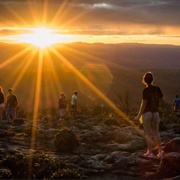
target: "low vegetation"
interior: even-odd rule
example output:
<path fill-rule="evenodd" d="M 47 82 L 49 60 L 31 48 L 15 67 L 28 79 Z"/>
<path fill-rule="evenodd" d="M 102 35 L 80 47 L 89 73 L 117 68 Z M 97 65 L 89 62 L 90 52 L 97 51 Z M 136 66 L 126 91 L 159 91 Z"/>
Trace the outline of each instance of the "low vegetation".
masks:
<path fill-rule="evenodd" d="M 42 153 L 38 153 L 34 154 L 33 153 L 27 154 L 18 153 L 4 156 L 1 162 L 1 167 L 11 170 L 0 174 L 0 179 L 54 179 L 78 179 L 82 178 L 83 173 L 76 169 L 71 169 L 60 159 L 54 158 Z M 47 144 L 51 145 L 50 140 L 53 139 L 55 140 L 51 143 L 54 147 L 53 151 L 55 150 L 57 154 L 64 153 L 71 153 L 77 148 L 80 143 L 77 136 L 73 131 L 72 127 L 78 124 L 78 120 L 74 122 L 74 120 L 68 112 L 65 118 L 67 120 L 59 123 L 59 118 L 58 109 L 54 108 L 50 109 L 45 109 L 40 112 L 38 116 L 38 124 L 41 128 L 40 131 L 36 130 L 37 137 L 37 141 L 44 143 L 44 148 Z M 78 117 L 82 118 L 93 117 L 94 119 L 98 118 L 97 124 L 104 124 L 108 126 L 114 125 L 115 126 L 127 126 L 126 122 L 111 108 L 107 105 L 100 103 L 101 104 L 92 105 L 78 104 Z M 139 104 L 136 104 L 136 107 L 132 106 L 132 100 L 127 92 L 125 98 L 118 94 L 117 93 L 116 100 L 116 105 L 126 114 L 127 114 L 131 120 L 136 114 L 139 108 Z M 180 114 L 173 112 L 171 105 L 166 103 L 160 107 L 160 112 L 161 122 L 165 124 L 168 123 L 179 123 L 180 119 Z M 19 108 L 18 117 L 22 117 L 15 123 L 22 123 L 27 120 L 29 125 L 23 128 L 23 132 L 30 141 L 33 126 L 32 113 L 27 113 L 21 108 Z M 48 129 L 56 127 L 57 131 L 52 137 Z"/>
<path fill-rule="evenodd" d="M 7 179 L 5 178 L 16 179 L 78 179 L 82 176 L 81 172 L 77 171 L 78 170 L 72 169 L 66 168 L 66 167 L 65 163 L 61 160 L 56 158 L 51 157 L 42 153 L 32 154 L 27 155 L 20 153 L 17 154 L 5 156 L 2 161 L 0 165 L 11 170 L 9 171 L 11 172 L 7 173 L 1 174 L 1 179 Z"/>
<path fill-rule="evenodd" d="M 79 144 L 79 143 L 78 139 L 73 131 L 69 129 L 63 129 L 57 134 L 56 135 L 54 141 L 55 147 L 58 153 L 59 152 L 72 152 Z"/>

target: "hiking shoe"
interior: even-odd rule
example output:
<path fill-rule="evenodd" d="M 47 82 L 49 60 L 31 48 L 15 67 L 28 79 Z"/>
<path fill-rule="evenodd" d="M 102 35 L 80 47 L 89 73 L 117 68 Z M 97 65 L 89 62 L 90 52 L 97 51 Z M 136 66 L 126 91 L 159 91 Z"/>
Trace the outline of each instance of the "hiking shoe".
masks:
<path fill-rule="evenodd" d="M 162 151 L 158 153 L 157 156 L 158 158 L 162 158 L 164 154 L 164 151 Z"/>
<path fill-rule="evenodd" d="M 142 156 L 150 158 L 154 157 L 154 154 L 152 153 L 146 153 Z"/>

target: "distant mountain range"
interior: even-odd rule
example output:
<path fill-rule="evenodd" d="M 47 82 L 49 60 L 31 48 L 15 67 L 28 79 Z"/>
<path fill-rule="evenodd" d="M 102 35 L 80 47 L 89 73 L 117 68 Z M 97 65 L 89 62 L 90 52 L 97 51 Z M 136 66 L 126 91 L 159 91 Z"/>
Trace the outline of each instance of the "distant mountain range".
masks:
<path fill-rule="evenodd" d="M 69 101 L 72 94 L 75 89 L 79 91 L 79 98 L 81 102 L 88 102 L 98 100 L 98 96 L 77 73 L 78 71 L 97 87 L 100 91 L 112 99 L 115 91 L 119 91 L 123 92 L 128 90 L 131 95 L 140 101 L 141 97 L 141 93 L 143 86 L 141 82 L 143 74 L 147 71 L 152 71 L 155 75 L 155 81 L 163 90 L 165 96 L 170 103 L 175 95 L 180 93 L 180 46 L 164 45 L 127 44 L 105 44 L 97 43 L 93 44 L 83 43 L 73 43 L 71 44 L 66 44 L 54 45 L 56 52 L 43 57 L 42 76 L 40 99 L 40 104 L 42 107 L 57 106 L 57 101 L 61 92 L 65 92 Z M 9 87 L 13 87 L 19 98 L 20 104 L 23 106 L 32 107 L 36 91 L 37 69 L 39 62 L 39 54 L 33 55 L 34 50 L 23 53 L 25 48 L 30 46 L 26 44 L 10 44 L 0 43 L 0 85 L 4 87 L 5 93 Z M 71 64 L 76 68 L 77 72 L 73 70 Z"/>
<path fill-rule="evenodd" d="M 142 68 L 163 69 L 180 69 L 180 46 L 164 45 L 156 45 L 134 44 L 103 44 L 99 43 L 93 44 L 79 43 L 75 43 L 70 45 L 69 46 L 80 51 L 90 54 L 94 55 L 95 57 L 99 57 L 109 62 L 114 63 L 121 66 L 132 68 Z"/>

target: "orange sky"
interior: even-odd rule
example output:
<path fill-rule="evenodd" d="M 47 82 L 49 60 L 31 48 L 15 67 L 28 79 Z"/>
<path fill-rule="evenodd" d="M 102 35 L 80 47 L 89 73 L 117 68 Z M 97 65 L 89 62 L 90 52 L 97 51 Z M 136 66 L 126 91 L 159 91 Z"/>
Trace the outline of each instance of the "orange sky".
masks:
<path fill-rule="evenodd" d="M 104 43 L 134 43 L 157 44 L 167 44 L 180 45 L 180 23 L 179 19 L 180 15 L 180 1 L 176 0 L 148 0 L 144 1 L 134 0 L 123 0 L 119 1 L 109 0 L 94 0 L 90 1 L 84 0 L 66 0 L 62 1 L 56 0 L 25 0 L 21 1 L 13 0 L 0 0 L 0 9 L 1 13 L 0 18 L 0 42 L 16 42 L 17 38 L 16 34 L 23 34 L 29 32 L 29 28 L 40 26 L 45 26 L 56 30 L 56 34 L 59 34 L 59 42 L 82 42 L 93 43 L 97 42 Z M 66 35 L 63 38 L 62 34 Z"/>

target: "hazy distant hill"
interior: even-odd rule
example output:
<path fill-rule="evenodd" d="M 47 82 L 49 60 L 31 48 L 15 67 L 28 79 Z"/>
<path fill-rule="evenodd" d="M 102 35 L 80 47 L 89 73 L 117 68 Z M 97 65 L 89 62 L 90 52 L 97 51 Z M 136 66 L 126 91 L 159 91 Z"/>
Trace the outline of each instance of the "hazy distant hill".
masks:
<path fill-rule="evenodd" d="M 60 45 L 56 45 L 57 54 L 52 53 L 48 56 L 43 56 L 42 78 L 40 98 L 41 107 L 57 106 L 57 101 L 61 92 L 65 92 L 69 101 L 72 94 L 76 88 L 79 92 L 79 101 L 84 102 L 96 102 L 99 98 L 93 91 L 86 82 L 82 80 L 82 76 L 74 72 L 68 63 L 70 62 L 74 67 L 97 87 L 101 91 L 112 99 L 115 91 L 121 91 L 119 92 L 129 91 L 130 94 L 135 100 L 140 101 L 141 95 L 141 90 L 143 86 L 141 82 L 142 76 L 146 71 L 152 71 L 155 75 L 156 81 L 159 86 L 162 87 L 166 99 L 170 102 L 174 98 L 175 94 L 180 94 L 180 60 L 180 46 L 160 45 L 128 44 L 102 44 L 72 43 L 74 44 Z M 37 77 L 37 69 L 39 62 L 39 54 L 33 55 L 33 50 L 23 54 L 24 49 L 29 47 L 26 45 L 16 45 L 0 43 L 0 85 L 4 86 L 5 94 L 8 87 L 13 87 L 19 98 L 20 104 L 23 106 L 32 108 L 35 97 Z"/>
<path fill-rule="evenodd" d="M 125 67 L 138 68 L 169 69 L 179 69 L 180 67 L 180 46 L 162 45 L 156 45 L 134 44 L 101 44 L 99 43 L 95 44 L 75 43 L 77 44 L 72 44 L 69 46 L 76 50 L 82 51 L 107 60 L 111 62 Z"/>

